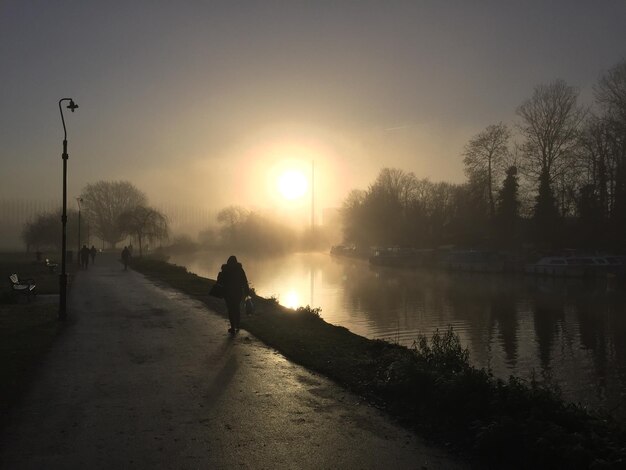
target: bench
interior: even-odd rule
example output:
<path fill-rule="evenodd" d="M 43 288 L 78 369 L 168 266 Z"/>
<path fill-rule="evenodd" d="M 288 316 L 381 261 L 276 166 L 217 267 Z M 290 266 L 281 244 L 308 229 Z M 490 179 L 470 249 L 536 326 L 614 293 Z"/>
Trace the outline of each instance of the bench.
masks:
<path fill-rule="evenodd" d="M 57 263 L 53 263 L 50 259 L 46 258 L 45 262 L 45 266 L 49 269 L 50 273 L 54 273 L 55 272 L 58 265 Z"/>
<path fill-rule="evenodd" d="M 11 283 L 12 289 L 13 294 L 22 294 L 26 295 L 29 301 L 31 294 L 36 296 L 36 285 L 33 279 L 20 280 L 17 274 L 13 273 L 15 274 L 10 275 L 9 279 Z"/>

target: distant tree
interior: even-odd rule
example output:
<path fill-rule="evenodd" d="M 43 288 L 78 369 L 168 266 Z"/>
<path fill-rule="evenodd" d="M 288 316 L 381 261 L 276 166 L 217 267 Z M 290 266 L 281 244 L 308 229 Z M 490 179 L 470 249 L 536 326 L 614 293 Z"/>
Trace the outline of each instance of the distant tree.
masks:
<path fill-rule="evenodd" d="M 413 242 L 409 228 L 411 224 L 411 210 L 420 190 L 420 184 L 415 175 L 396 168 L 383 168 L 379 173 L 375 181 L 367 190 L 362 209 L 361 232 L 367 236 L 370 245 L 380 244 L 387 245 L 404 245 L 413 244 Z"/>
<path fill-rule="evenodd" d="M 534 212 L 533 218 L 535 230 L 536 241 L 551 248 L 555 248 L 558 245 L 560 222 L 561 221 L 550 183 L 550 177 L 545 171 L 541 176 Z"/>
<path fill-rule="evenodd" d="M 458 217 L 468 215 L 469 211 L 463 211 L 463 207 L 471 207 L 471 202 L 463 206 L 463 201 L 467 201 L 463 187 L 447 183 L 433 183 L 426 179 L 418 180 L 413 173 L 406 173 L 401 170 L 385 168 L 381 170 L 375 182 L 365 191 L 352 191 L 343 204 L 342 214 L 345 228 L 345 241 L 355 243 L 360 246 L 391 245 L 416 246 L 433 246 L 452 242 L 465 232 L 458 222 Z"/>
<path fill-rule="evenodd" d="M 234 244 L 236 244 L 241 231 L 242 224 L 246 221 L 250 214 L 250 211 L 244 207 L 232 205 L 219 211 L 217 215 L 217 221 L 222 225 L 221 232 L 223 242 L 228 242 Z"/>
<path fill-rule="evenodd" d="M 139 247 L 139 256 L 142 257 L 143 242 L 166 239 L 169 231 L 167 217 L 154 208 L 143 206 L 137 206 L 120 214 L 118 221 L 118 225 L 123 234 L 133 236 L 137 239 Z"/>
<path fill-rule="evenodd" d="M 127 181 L 100 181 L 93 184 L 88 184 L 82 191 L 83 206 L 91 228 L 97 236 L 108 243 L 113 247 L 125 237 L 125 230 L 119 225 L 120 217 L 123 213 L 130 211 L 139 206 L 146 206 L 147 202 L 145 194 Z"/>
<path fill-rule="evenodd" d="M 591 185 L 598 197 L 598 208 L 602 220 L 606 220 L 611 212 L 613 207 L 615 164 L 615 160 L 612 153 L 613 149 L 611 131 L 606 120 L 593 115 L 586 123 L 580 138 L 579 166 L 584 177 L 583 185 Z"/>
<path fill-rule="evenodd" d="M 465 172 L 469 179 L 470 185 L 476 187 L 487 199 L 489 206 L 489 215 L 492 220 L 495 215 L 495 195 L 497 182 L 503 174 L 509 152 L 508 144 L 510 137 L 510 131 L 505 124 L 500 123 L 496 125 L 491 125 L 471 139 L 464 149 L 464 158 Z"/>
<path fill-rule="evenodd" d="M 595 191 L 595 187 L 591 184 L 586 184 L 580 190 L 578 200 L 578 216 L 576 235 L 577 240 L 580 245 L 586 248 L 594 248 L 602 244 L 604 236 L 602 211 L 600 209 L 599 201 Z"/>
<path fill-rule="evenodd" d="M 514 244 L 518 230 L 520 205 L 518 195 L 518 190 L 519 186 L 518 182 L 517 169 L 515 166 L 510 166 L 506 172 L 506 177 L 497 198 L 496 223 L 500 242 L 505 246 L 510 247 Z"/>
<path fill-rule="evenodd" d="M 595 98 L 602 112 L 601 116 L 610 161 L 614 170 L 612 185 L 612 206 L 610 212 L 610 219 L 613 242 L 616 246 L 621 246 L 626 235 L 626 60 L 623 60 L 603 75 L 595 88 Z"/>
<path fill-rule="evenodd" d="M 574 198 L 565 199 L 567 195 L 573 196 L 572 188 L 567 185 L 571 180 L 571 176 L 577 173 L 572 171 L 580 129 L 587 111 L 577 104 L 578 94 L 576 89 L 568 85 L 562 80 L 557 80 L 549 84 L 536 87 L 532 96 L 516 110 L 522 120 L 518 127 L 525 141 L 521 144 L 521 158 L 519 164 L 520 171 L 538 186 L 548 184 L 552 191 L 556 191 L 560 197 L 561 214 L 565 215 L 567 209 Z"/>
<path fill-rule="evenodd" d="M 28 252 L 32 248 L 38 250 L 49 248 L 61 251 L 62 235 L 61 208 L 55 211 L 41 213 L 33 220 L 24 224 L 21 234 L 21 237 L 25 244 Z M 78 215 L 77 211 L 71 209 L 67 211 L 67 223 L 66 228 L 67 240 L 67 249 L 71 250 L 78 242 L 77 238 L 78 226 Z M 84 221 L 81 220 L 81 228 L 84 229 Z"/>
<path fill-rule="evenodd" d="M 343 232 L 344 241 L 354 243 L 358 246 L 367 246 L 367 241 L 362 232 L 362 225 L 364 213 L 363 206 L 366 196 L 367 191 L 356 189 L 350 191 L 348 195 L 342 204 L 341 213 L 343 224 Z"/>
<path fill-rule="evenodd" d="M 609 118 L 622 124 L 626 124 L 626 58 L 613 67 L 601 77 L 596 87 L 594 88 L 596 100 Z"/>
<path fill-rule="evenodd" d="M 434 246 L 442 244 L 449 244 L 455 241 L 451 234 L 450 230 L 454 225 L 455 218 L 458 214 L 459 190 L 459 186 L 445 182 L 433 183 L 429 196 L 428 215 L 428 221 L 426 226 L 429 233 L 429 245 Z"/>

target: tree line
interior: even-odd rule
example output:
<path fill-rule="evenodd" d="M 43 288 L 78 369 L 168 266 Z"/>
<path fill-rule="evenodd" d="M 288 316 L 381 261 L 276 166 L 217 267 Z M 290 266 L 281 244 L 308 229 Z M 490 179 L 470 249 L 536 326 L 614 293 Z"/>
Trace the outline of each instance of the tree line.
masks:
<path fill-rule="evenodd" d="M 85 241 L 88 235 L 94 235 L 113 248 L 121 241 L 129 237 L 137 241 L 140 256 L 142 254 L 144 243 L 167 239 L 169 234 L 169 230 L 167 217 L 156 209 L 148 205 L 146 195 L 127 181 L 101 181 L 85 186 L 80 195 L 81 218 L 80 229 Z M 61 250 L 61 208 L 55 211 L 41 213 L 33 220 L 24 225 L 21 236 L 28 249 L 41 250 L 47 248 Z M 78 243 L 78 211 L 70 210 L 66 212 L 68 217 L 67 228 L 68 246 Z"/>
<path fill-rule="evenodd" d="M 353 190 L 343 202 L 344 240 L 359 246 L 396 245 L 427 247 L 449 244 L 465 246 L 514 249 L 529 244 L 541 249 L 552 250 L 567 247 L 591 250 L 621 250 L 626 234 L 626 60 L 619 63 L 602 75 L 594 87 L 594 103 L 589 107 L 580 105 L 580 91 L 560 79 L 535 88 L 531 96 L 516 109 L 518 120 L 512 125 L 501 123 L 490 125 L 469 140 L 462 152 L 466 180 L 463 184 L 435 183 L 399 169 L 385 168 L 366 190 Z"/>

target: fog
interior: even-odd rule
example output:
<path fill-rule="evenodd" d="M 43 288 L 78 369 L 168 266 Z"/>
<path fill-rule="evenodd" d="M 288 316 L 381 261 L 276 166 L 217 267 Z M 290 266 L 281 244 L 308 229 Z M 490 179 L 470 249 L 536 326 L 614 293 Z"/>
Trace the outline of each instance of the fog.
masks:
<path fill-rule="evenodd" d="M 292 224 L 306 226 L 310 221 L 310 191 L 298 201 L 286 201 L 277 194 L 275 180 L 277 168 L 297 167 L 308 177 L 315 162 L 315 220 L 322 221 L 324 208 L 339 207 L 350 190 L 370 185 L 382 167 L 396 167 L 434 181 L 460 182 L 464 179 L 461 154 L 466 140 L 489 124 L 514 121 L 516 109 L 537 84 L 563 77 L 588 97 L 599 75 L 624 57 L 626 7 L 623 2 L 607 1 L 598 6 L 582 2 L 525 2 L 519 5 L 485 2 L 478 6 L 462 2 L 348 2 L 344 3 L 266 2 L 198 2 L 183 5 L 140 1 L 124 6 L 92 2 L 36 2 L 6 1 L 0 7 L 0 57 L 3 67 L 0 126 L 0 199 L 8 204 L 57 205 L 61 197 L 61 158 L 63 130 L 57 105 L 59 98 L 72 97 L 81 108 L 65 115 L 68 135 L 68 197 L 71 202 L 87 184 L 102 180 L 127 180 L 145 192 L 151 204 L 174 213 L 199 212 L 209 215 L 228 205 L 239 205 L 292 220 Z M 178 228 L 191 233 L 204 228 L 205 221 L 178 222 Z"/>

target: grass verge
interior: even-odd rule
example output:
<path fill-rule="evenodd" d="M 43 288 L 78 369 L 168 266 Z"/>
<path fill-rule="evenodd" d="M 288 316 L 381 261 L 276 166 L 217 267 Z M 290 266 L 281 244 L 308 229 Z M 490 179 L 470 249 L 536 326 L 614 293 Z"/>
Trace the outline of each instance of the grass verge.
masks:
<path fill-rule="evenodd" d="M 58 319 L 58 305 L 54 303 L 45 303 L 36 301 L 25 304 L 0 305 L 0 429 L 6 425 L 6 421 L 10 408 L 23 394 L 30 380 L 32 373 L 50 347 L 60 330 L 60 325 Z"/>
<path fill-rule="evenodd" d="M 4 277 L 4 283 L 0 285 L 0 430 L 5 426 L 9 410 L 23 394 L 27 387 L 33 372 L 58 335 L 61 327 L 58 321 L 58 302 L 49 298 L 44 300 L 41 296 L 48 294 L 59 294 L 59 273 L 52 272 L 45 266 L 44 262 L 35 260 L 35 253 L 20 253 L 0 253 L 0 272 Z M 14 295 L 8 278 L 13 272 L 23 279 L 33 278 L 37 286 L 37 295 L 29 301 L 22 294 Z M 76 266 L 68 265 L 66 270 L 70 276 L 76 271 Z"/>
<path fill-rule="evenodd" d="M 582 469 L 626 468 L 626 433 L 623 427 L 609 417 L 601 416 L 563 401 L 557 390 L 532 381 L 528 382 L 512 377 L 507 381 L 496 379 L 488 371 L 470 366 L 468 353 L 452 330 L 435 333 L 431 339 L 420 337 L 412 349 L 355 335 L 345 328 L 325 323 L 316 309 L 304 308 L 295 311 L 282 307 L 273 300 L 256 297 L 256 315 L 243 317 L 242 327 L 295 362 L 325 375 L 364 397 L 377 406 L 385 409 L 423 436 L 448 446 L 474 461 L 498 468 L 552 468 Z M 152 278 L 161 281 L 206 303 L 212 309 L 225 316 L 224 302 L 207 294 L 214 281 L 189 273 L 185 268 L 154 259 L 133 259 L 132 267 Z"/>

